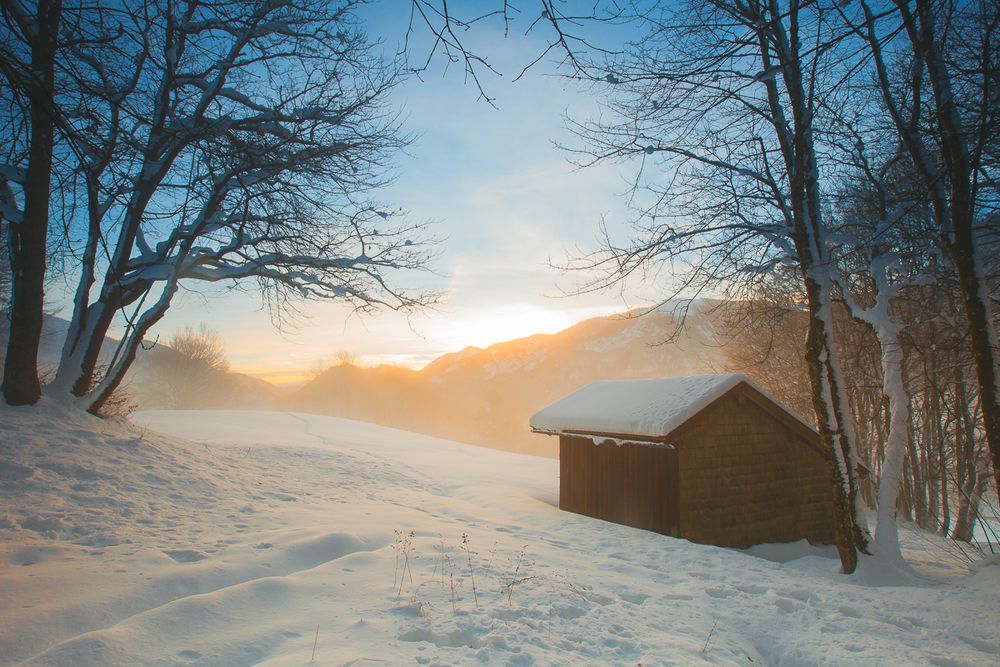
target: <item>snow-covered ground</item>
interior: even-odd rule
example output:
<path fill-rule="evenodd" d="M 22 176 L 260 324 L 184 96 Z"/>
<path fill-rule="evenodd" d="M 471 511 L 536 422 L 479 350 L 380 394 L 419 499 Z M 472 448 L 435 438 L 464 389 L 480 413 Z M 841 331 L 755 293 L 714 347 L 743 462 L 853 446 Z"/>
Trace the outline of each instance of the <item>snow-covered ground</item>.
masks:
<path fill-rule="evenodd" d="M 704 546 L 561 512 L 557 508 L 558 462 L 493 451 L 337 418 L 281 413 L 225 412 L 149 412 L 133 416 L 136 427 L 104 422 L 45 403 L 36 409 L 0 409 L 0 663 L 43 665 L 467 665 L 605 665 L 718 664 L 741 665 L 1000 665 L 1000 560 L 986 561 L 969 568 L 946 542 L 904 531 L 904 547 L 925 577 L 904 586 L 879 586 L 877 577 L 842 577 L 832 552 L 802 545 L 766 546 L 747 553 Z"/>

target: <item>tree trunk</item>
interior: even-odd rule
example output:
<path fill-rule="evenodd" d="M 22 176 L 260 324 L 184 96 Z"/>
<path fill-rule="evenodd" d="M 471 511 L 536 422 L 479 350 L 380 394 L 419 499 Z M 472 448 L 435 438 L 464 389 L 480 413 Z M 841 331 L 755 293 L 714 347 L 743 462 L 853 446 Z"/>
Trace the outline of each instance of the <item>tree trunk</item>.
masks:
<path fill-rule="evenodd" d="M 756 17 L 773 23 L 768 27 L 756 27 L 763 65 L 769 68 L 774 53 L 785 90 L 782 95 L 773 79 L 765 83 L 772 119 L 788 176 L 791 234 L 805 288 L 809 314 L 806 360 L 809 372 L 812 398 L 822 439 L 830 455 L 829 467 L 834 494 L 835 535 L 843 572 L 850 575 L 856 570 L 859 552 L 868 554 L 868 537 L 857 484 L 855 442 L 834 341 L 831 275 L 823 221 L 820 179 L 813 129 L 815 111 L 812 87 L 805 84 L 801 55 L 799 11 L 804 3 L 791 2 L 786 19 L 778 14 Z M 787 118 L 781 96 L 786 99 L 791 122 Z"/>
<path fill-rule="evenodd" d="M 896 562 L 902 559 L 899 545 L 896 518 L 900 484 L 903 475 L 904 459 L 910 432 L 909 403 L 903 369 L 903 351 L 899 341 L 898 328 L 889 322 L 879 322 L 876 327 L 881 346 L 884 390 L 889 404 L 889 426 L 883 466 L 878 488 L 877 523 L 875 539 L 876 550 Z"/>
<path fill-rule="evenodd" d="M 31 130 L 27 174 L 24 186 L 24 218 L 17 224 L 10 224 L 8 232 L 12 281 L 11 321 L 5 361 L 2 391 L 8 405 L 26 405 L 36 403 L 40 397 L 41 387 L 38 375 L 37 358 L 43 323 L 44 285 L 55 123 L 54 94 L 54 73 L 56 46 L 61 12 L 61 0 L 39 0 L 37 7 L 36 29 L 31 41 L 31 75 L 33 79 L 28 85 Z"/>
<path fill-rule="evenodd" d="M 907 452 L 904 456 L 904 472 L 898 511 L 901 517 L 906 521 L 913 522 L 913 479 L 910 462 L 910 458 Z"/>
<path fill-rule="evenodd" d="M 122 348 L 117 359 L 108 370 L 106 377 L 86 396 L 88 412 L 98 415 L 114 393 L 120 386 L 137 353 L 145 334 L 166 314 L 173 296 L 177 290 L 177 278 L 173 277 L 167 281 L 157 302 L 145 311 L 122 342 Z"/>
<path fill-rule="evenodd" d="M 937 471 L 939 486 L 940 508 L 940 514 L 937 518 L 937 530 L 943 536 L 947 536 L 951 518 L 949 497 L 948 470 L 948 460 L 947 443 L 943 437 L 938 440 L 937 459 L 938 468 Z"/>
<path fill-rule="evenodd" d="M 925 528 L 927 520 L 927 490 L 921 466 L 921 458 L 915 442 L 911 438 L 907 449 L 913 483 L 913 517 L 916 524 L 921 528 Z"/>
<path fill-rule="evenodd" d="M 828 467 L 834 494 L 835 539 L 844 574 L 854 573 L 858 562 L 858 552 L 868 553 L 868 539 L 864 528 L 857 515 L 858 495 L 850 438 L 840 384 L 840 378 L 833 358 L 829 282 L 825 287 L 806 271 L 805 280 L 810 316 L 805 355 L 812 388 L 811 392 L 818 420 L 819 430 L 826 449 L 830 452 Z"/>
<path fill-rule="evenodd" d="M 960 367 L 955 368 L 956 379 L 954 384 L 956 393 L 955 458 L 956 486 L 958 503 L 957 518 L 951 533 L 952 539 L 969 542 L 972 538 L 974 525 L 979 506 L 978 485 L 979 477 L 977 468 L 975 422 L 972 411 L 967 388 Z"/>
<path fill-rule="evenodd" d="M 84 330 L 85 337 L 77 343 L 82 346 L 70 359 L 80 361 L 67 369 L 73 382 L 70 390 L 73 395 L 78 397 L 83 396 L 90 390 L 95 382 L 95 375 L 101 351 L 108 331 L 116 311 L 106 303 L 100 301 L 96 307 L 90 307 L 87 311 L 98 311 L 95 316 L 92 312 L 88 314 L 93 319 Z"/>

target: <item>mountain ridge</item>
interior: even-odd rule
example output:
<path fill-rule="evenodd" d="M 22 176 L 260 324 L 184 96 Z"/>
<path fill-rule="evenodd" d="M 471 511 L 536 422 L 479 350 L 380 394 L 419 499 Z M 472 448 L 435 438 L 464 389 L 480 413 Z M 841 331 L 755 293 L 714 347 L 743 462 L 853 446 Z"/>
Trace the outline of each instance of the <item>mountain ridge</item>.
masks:
<path fill-rule="evenodd" d="M 670 311 L 655 311 L 638 316 L 634 312 L 585 320 L 554 334 L 537 334 L 480 348 L 472 346 L 437 358 L 419 370 L 390 366 L 360 367 L 345 363 L 330 368 L 293 392 L 286 403 L 290 409 L 344 417 L 510 451 L 556 457 L 558 444 L 553 439 L 531 433 L 527 426 L 529 415 L 560 397 L 596 379 L 633 379 L 698 374 L 715 371 L 725 363 L 716 339 L 715 303 L 701 303 L 690 310 L 683 324 Z"/>
<path fill-rule="evenodd" d="M 442 355 L 418 370 L 396 365 L 361 366 L 346 362 L 329 368 L 295 389 L 279 387 L 253 376 L 229 371 L 208 370 L 176 388 L 169 377 L 180 364 L 178 353 L 163 342 L 141 352 L 123 385 L 130 404 L 139 409 L 218 408 L 292 410 L 343 417 L 509 451 L 554 457 L 558 452 L 557 440 L 529 432 L 528 420 L 534 412 L 590 382 L 602 379 L 636 379 L 712 373 L 726 365 L 717 340 L 717 303 L 704 301 L 694 304 L 682 322 L 669 308 L 642 313 L 634 311 L 584 320 L 555 333 L 539 333 L 483 347 L 472 346 Z M 51 369 L 57 364 L 67 321 L 48 315 L 41 348 L 41 367 Z M 106 357 L 118 342 L 110 338 L 105 342 Z"/>

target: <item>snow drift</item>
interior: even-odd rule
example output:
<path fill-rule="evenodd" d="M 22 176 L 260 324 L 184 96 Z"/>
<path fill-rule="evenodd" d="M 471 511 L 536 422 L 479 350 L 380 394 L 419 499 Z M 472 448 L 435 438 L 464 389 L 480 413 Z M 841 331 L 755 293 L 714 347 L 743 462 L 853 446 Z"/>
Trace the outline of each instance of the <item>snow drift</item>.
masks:
<path fill-rule="evenodd" d="M 555 506 L 558 489 L 556 461 L 497 452 L 342 419 L 285 413 L 209 412 L 141 413 L 133 426 L 103 422 L 47 403 L 33 409 L 0 408 L 0 664 L 125 665 L 443 664 L 632 664 L 829 665 L 884 664 L 996 665 L 1000 562 L 985 562 L 972 571 L 958 565 L 935 537 L 904 532 L 904 547 L 927 579 L 911 586 L 883 586 L 838 574 L 836 555 L 800 544 L 760 547 L 748 553 L 700 545 L 561 512 Z"/>

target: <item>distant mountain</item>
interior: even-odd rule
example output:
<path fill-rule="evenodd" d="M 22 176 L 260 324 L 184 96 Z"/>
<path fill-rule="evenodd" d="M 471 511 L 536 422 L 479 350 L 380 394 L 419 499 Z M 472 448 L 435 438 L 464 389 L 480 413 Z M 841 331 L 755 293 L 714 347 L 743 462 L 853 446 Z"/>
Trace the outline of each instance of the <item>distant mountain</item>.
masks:
<path fill-rule="evenodd" d="M 587 320 L 556 334 L 531 336 L 482 349 L 473 347 L 443 356 L 419 371 L 387 366 L 367 368 L 345 364 L 333 367 L 296 391 L 290 398 L 290 408 L 356 419 L 505 450 L 551 456 L 558 454 L 556 439 L 530 433 L 527 420 L 536 410 L 594 380 L 660 377 L 710 373 L 724 366 L 723 353 L 716 344 L 715 320 L 709 303 L 691 310 L 683 328 L 678 330 L 677 320 L 667 312 L 654 312 L 643 316 L 625 315 Z"/>

